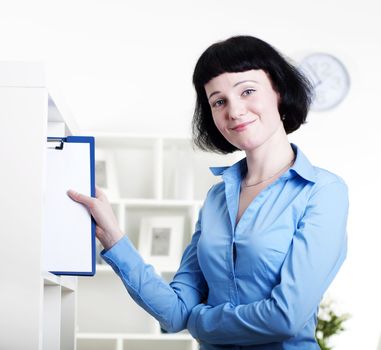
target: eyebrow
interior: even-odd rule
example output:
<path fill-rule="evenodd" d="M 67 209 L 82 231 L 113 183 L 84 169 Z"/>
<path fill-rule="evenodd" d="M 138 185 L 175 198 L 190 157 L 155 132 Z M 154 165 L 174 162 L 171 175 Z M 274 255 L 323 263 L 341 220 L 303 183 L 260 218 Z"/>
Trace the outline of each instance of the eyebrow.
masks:
<path fill-rule="evenodd" d="M 239 85 L 247 82 L 251 82 L 258 83 L 257 81 L 253 80 L 242 80 L 244 81 L 240 81 L 234 84 L 233 87 L 235 87 Z M 213 92 L 209 95 L 208 100 L 213 96 L 216 94 L 221 93 L 220 91 L 215 91 Z"/>

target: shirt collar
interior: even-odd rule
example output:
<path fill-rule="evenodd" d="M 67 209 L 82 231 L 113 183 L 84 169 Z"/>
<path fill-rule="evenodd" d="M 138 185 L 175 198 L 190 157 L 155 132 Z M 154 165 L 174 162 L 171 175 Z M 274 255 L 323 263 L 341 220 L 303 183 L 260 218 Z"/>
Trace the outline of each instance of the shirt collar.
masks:
<path fill-rule="evenodd" d="M 296 156 L 295 162 L 289 170 L 293 171 L 306 180 L 312 182 L 316 182 L 316 177 L 315 170 L 313 166 L 308 159 L 299 148 L 295 144 L 291 143 L 291 146 Z M 246 158 L 244 158 L 230 166 L 210 167 L 211 172 L 216 176 L 230 177 L 237 178 L 241 179 L 246 172 L 247 171 Z"/>

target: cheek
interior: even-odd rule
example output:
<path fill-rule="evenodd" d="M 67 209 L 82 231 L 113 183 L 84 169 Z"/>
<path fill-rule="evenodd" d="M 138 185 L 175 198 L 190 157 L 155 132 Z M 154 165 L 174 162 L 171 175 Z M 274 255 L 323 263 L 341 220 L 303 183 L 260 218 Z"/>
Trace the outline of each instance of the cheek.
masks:
<path fill-rule="evenodd" d="M 269 98 L 267 101 L 261 101 L 263 102 L 258 110 L 258 114 L 262 115 L 262 121 L 266 123 L 276 123 L 280 117 L 278 108 L 278 104 L 273 99 Z"/>
<path fill-rule="evenodd" d="M 269 97 L 269 101 L 268 102 L 270 107 L 271 105 L 271 110 L 273 113 L 274 114 L 279 116 L 279 99 L 278 95 L 274 95 L 271 97 Z"/>
<path fill-rule="evenodd" d="M 223 119 L 219 116 L 213 115 L 213 121 L 217 129 L 222 133 L 224 133 L 224 125 L 225 127 Z"/>

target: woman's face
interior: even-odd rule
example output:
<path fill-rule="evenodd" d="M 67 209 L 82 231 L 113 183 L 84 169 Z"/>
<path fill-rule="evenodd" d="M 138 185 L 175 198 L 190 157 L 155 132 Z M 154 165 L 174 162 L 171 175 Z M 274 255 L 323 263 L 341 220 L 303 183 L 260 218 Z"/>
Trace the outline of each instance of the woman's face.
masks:
<path fill-rule="evenodd" d="M 274 135 L 277 130 L 283 126 L 278 110 L 279 96 L 273 88 L 270 80 L 266 73 L 262 70 L 250 70 L 245 72 L 233 73 L 224 73 L 210 80 L 205 86 L 206 93 L 211 109 L 214 122 L 216 126 L 223 136 L 232 144 L 238 148 L 246 151 L 254 149 L 263 144 Z"/>

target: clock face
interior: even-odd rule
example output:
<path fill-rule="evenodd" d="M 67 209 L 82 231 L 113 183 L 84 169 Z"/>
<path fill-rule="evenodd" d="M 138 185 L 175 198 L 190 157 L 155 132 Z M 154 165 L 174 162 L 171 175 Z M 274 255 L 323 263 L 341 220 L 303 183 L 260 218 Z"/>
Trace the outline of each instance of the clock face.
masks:
<path fill-rule="evenodd" d="M 317 111 L 322 111 L 330 109 L 338 105 L 344 98 L 347 94 L 349 89 L 350 83 L 349 75 L 344 65 L 335 57 L 329 54 L 323 53 L 316 53 L 308 56 L 302 60 L 300 67 L 302 71 L 312 83 L 314 94 L 311 109 Z"/>

